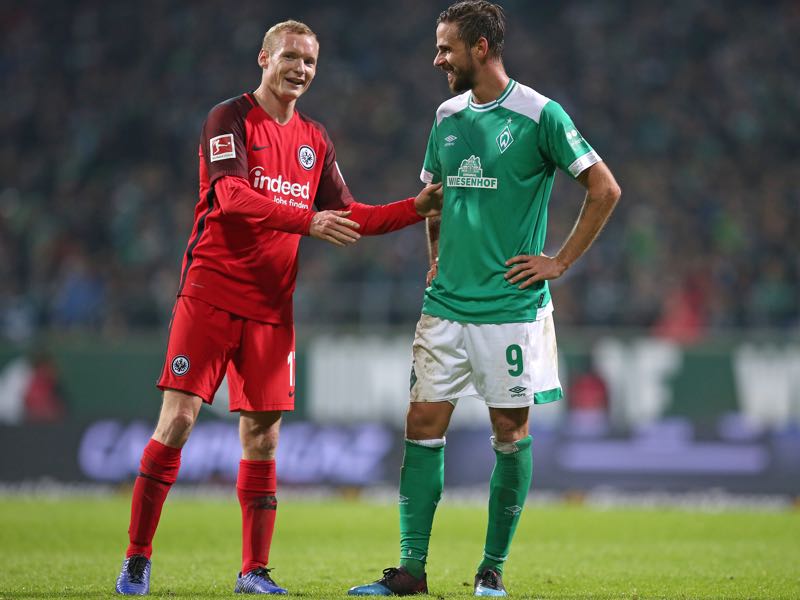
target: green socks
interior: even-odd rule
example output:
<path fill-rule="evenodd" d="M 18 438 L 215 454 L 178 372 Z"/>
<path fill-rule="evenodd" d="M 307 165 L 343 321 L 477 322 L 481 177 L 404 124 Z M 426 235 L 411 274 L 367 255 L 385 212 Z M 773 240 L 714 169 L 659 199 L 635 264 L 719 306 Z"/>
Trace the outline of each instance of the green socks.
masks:
<path fill-rule="evenodd" d="M 444 439 L 439 440 L 425 440 L 420 443 L 405 440 L 405 452 L 401 472 L 399 494 L 399 501 L 401 544 L 400 566 L 405 567 L 414 577 L 420 577 L 424 572 L 433 520 L 436 507 L 441 497 L 444 483 Z"/>
<path fill-rule="evenodd" d="M 491 476 L 488 512 L 488 521 L 484 557 L 478 568 L 478 573 L 488 567 L 502 574 L 503 564 L 507 558 L 513 536 L 519 520 L 532 479 L 532 470 L 531 435 L 513 443 L 498 442 L 492 438 L 496 456 L 496 464 Z"/>
<path fill-rule="evenodd" d="M 414 577 L 421 577 L 425 568 L 434 514 L 442 493 L 444 481 L 444 440 L 427 440 L 415 443 L 406 439 L 404 456 L 400 480 L 399 501 L 401 544 L 400 566 L 405 567 Z M 496 460 L 490 483 L 489 514 L 483 561 L 478 568 L 479 572 L 488 567 L 501 574 L 525 501 L 532 478 L 531 435 L 514 443 L 496 442 L 493 437 Z"/>

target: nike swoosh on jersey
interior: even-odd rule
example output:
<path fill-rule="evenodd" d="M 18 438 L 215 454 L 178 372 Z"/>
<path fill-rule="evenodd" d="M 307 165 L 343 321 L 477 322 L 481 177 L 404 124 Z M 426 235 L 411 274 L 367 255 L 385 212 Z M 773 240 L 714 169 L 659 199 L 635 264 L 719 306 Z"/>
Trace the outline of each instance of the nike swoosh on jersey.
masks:
<path fill-rule="evenodd" d="M 260 146 L 253 144 L 251 149 L 255 152 L 256 151 L 258 151 L 266 149 L 270 147 L 270 145 L 266 145 Z"/>

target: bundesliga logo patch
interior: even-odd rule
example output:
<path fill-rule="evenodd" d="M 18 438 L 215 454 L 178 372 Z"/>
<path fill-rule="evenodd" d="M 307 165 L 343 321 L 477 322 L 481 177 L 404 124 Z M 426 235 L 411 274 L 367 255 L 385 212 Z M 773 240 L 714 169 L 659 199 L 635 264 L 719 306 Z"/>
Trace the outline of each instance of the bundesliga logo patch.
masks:
<path fill-rule="evenodd" d="M 188 372 L 190 367 L 190 363 L 188 357 L 184 355 L 178 355 L 172 360 L 171 365 L 171 369 L 174 375 L 179 376 L 183 376 Z"/>
<path fill-rule="evenodd" d="M 220 160 L 232 158 L 236 157 L 233 134 L 224 134 L 211 138 L 209 143 L 210 149 L 210 162 L 214 162 Z"/>

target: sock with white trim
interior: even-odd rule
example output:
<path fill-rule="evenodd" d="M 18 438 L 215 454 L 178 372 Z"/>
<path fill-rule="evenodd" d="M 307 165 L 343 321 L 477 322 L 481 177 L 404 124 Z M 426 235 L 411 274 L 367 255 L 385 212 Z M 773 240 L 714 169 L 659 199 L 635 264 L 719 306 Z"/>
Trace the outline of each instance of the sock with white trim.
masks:
<path fill-rule="evenodd" d="M 511 542 L 519 520 L 532 479 L 532 454 L 531 449 L 532 439 L 530 435 L 515 442 L 498 442 L 493 436 L 491 440 L 496 456 L 496 464 L 491 477 L 488 510 L 488 522 L 483 559 L 478 568 L 478 574 L 486 568 L 490 568 L 501 574 L 510 549 Z"/>
<path fill-rule="evenodd" d="M 442 493 L 444 482 L 444 438 L 434 440 L 406 440 L 404 457 L 401 472 L 399 495 L 401 546 L 400 566 L 404 567 L 415 577 L 420 577 L 424 574 L 434 514 Z"/>

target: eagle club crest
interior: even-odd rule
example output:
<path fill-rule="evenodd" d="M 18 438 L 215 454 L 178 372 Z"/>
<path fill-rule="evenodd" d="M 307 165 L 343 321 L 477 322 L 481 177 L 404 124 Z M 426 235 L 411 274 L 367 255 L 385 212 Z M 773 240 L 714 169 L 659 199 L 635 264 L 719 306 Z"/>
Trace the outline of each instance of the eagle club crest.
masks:
<path fill-rule="evenodd" d="M 179 376 L 183 376 L 189 371 L 190 367 L 190 362 L 187 356 L 183 355 L 177 355 L 171 362 L 171 369 L 174 375 Z"/>
<path fill-rule="evenodd" d="M 298 150 L 298 159 L 300 164 L 303 168 L 307 170 L 311 170 L 314 166 L 316 162 L 316 155 L 314 151 L 310 146 L 306 145 L 302 145 Z"/>

